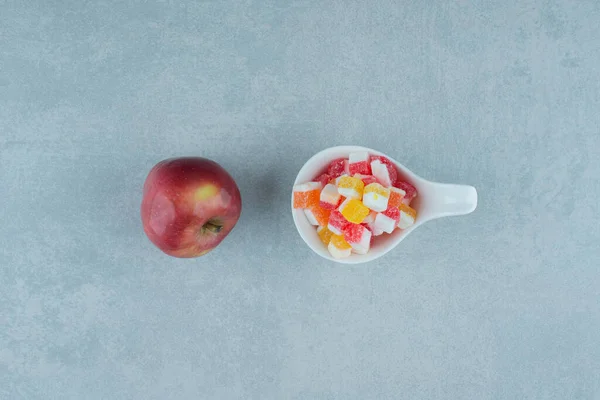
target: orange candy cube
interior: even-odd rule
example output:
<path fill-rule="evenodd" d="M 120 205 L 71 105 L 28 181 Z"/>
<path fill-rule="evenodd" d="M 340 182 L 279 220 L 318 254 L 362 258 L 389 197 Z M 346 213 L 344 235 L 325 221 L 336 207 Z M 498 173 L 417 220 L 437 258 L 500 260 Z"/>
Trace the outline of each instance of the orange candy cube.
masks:
<path fill-rule="evenodd" d="M 303 184 L 295 185 L 293 189 L 293 208 L 309 208 L 319 204 L 320 191 L 323 185 L 319 182 L 309 182 Z"/>
<path fill-rule="evenodd" d="M 304 211 L 310 223 L 314 225 L 323 226 L 327 226 L 331 210 L 323 208 L 318 203 L 308 208 L 304 209 Z"/>
<path fill-rule="evenodd" d="M 400 208 L 400 205 L 406 194 L 407 193 L 403 190 L 395 187 L 390 187 L 390 194 L 388 202 L 388 207 L 393 207 Z"/>

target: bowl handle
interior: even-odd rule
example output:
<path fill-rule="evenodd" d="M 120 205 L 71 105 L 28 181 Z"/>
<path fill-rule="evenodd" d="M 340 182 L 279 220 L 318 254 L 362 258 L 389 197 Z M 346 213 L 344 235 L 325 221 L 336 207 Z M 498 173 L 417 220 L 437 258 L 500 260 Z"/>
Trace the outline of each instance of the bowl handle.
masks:
<path fill-rule="evenodd" d="M 475 188 L 467 185 L 449 184 L 435 183 L 433 187 L 435 203 L 429 205 L 430 219 L 449 216 L 464 215 L 472 212 L 476 209 L 478 200 L 478 195 Z"/>

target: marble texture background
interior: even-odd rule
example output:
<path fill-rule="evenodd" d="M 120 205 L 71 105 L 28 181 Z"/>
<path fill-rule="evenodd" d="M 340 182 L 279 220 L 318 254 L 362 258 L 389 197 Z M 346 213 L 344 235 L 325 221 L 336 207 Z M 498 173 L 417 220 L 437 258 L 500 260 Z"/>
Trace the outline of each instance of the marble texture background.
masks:
<path fill-rule="evenodd" d="M 600 399 L 600 209 L 600 4 L 597 0 L 459 1 L 342 1 L 0 0 L 0 399 Z M 311 253 L 295 232 L 289 210 L 289 191 L 298 169 L 315 152 L 335 144 L 356 144 L 384 150 L 427 179 L 475 185 L 479 192 L 479 209 L 469 216 L 435 221 L 423 226 L 377 264 L 352 267 L 331 264 Z M 182 261 L 164 256 L 144 237 L 138 217 L 142 183 L 148 170 L 160 159 L 182 155 L 201 155 L 217 160 L 238 179 L 245 206 L 239 225 L 217 250 L 202 259 Z"/>

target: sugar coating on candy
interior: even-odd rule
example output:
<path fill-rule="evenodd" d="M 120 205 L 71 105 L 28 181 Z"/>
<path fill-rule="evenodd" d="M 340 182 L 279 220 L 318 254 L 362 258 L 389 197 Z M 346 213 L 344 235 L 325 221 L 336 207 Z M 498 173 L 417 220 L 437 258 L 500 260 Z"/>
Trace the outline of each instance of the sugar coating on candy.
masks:
<path fill-rule="evenodd" d="M 373 176 L 371 175 L 355 174 L 353 176 L 362 180 L 365 186 L 370 184 L 372 183 L 376 183 L 377 181 L 377 179 Z"/>
<path fill-rule="evenodd" d="M 375 220 L 373 224 L 374 227 L 382 231 L 387 233 L 391 233 L 393 231 L 397 224 L 397 220 L 394 219 L 388 216 L 383 213 L 378 213 Z"/>
<path fill-rule="evenodd" d="M 344 239 L 349 243 L 352 248 L 352 251 L 358 254 L 365 254 L 369 251 L 372 235 L 371 231 L 362 225 L 354 224 L 350 224 L 344 231 Z"/>
<path fill-rule="evenodd" d="M 394 187 L 390 187 L 390 195 L 388 203 L 388 207 L 394 207 L 398 208 L 402 202 L 403 199 L 406 193 L 404 190 Z"/>
<path fill-rule="evenodd" d="M 366 230 L 367 229 L 363 226 L 359 224 L 349 224 L 343 231 L 343 235 L 345 240 L 350 244 L 358 242 L 361 238 L 364 230 Z"/>
<path fill-rule="evenodd" d="M 331 210 L 337 208 L 340 203 L 341 196 L 339 192 L 337 187 L 333 184 L 326 184 L 320 194 L 320 204 L 323 208 Z"/>
<path fill-rule="evenodd" d="M 361 199 L 363 194 L 364 184 L 361 179 L 349 176 L 341 176 L 337 184 L 337 189 L 339 194 L 347 198 L 356 199 Z"/>
<path fill-rule="evenodd" d="M 343 230 L 349 223 L 343 215 L 337 210 L 333 210 L 330 215 L 328 222 L 327 228 L 335 234 L 340 235 L 342 234 Z"/>
<path fill-rule="evenodd" d="M 399 180 L 393 185 L 399 189 L 404 190 L 405 194 L 403 201 L 405 204 L 409 205 L 412 200 L 418 195 L 417 191 L 415 187 L 409 183 L 405 181 L 401 181 Z"/>
<path fill-rule="evenodd" d="M 321 241 L 326 245 L 328 245 L 333 234 L 327 227 L 323 226 L 319 226 L 317 229 L 317 233 Z"/>
<path fill-rule="evenodd" d="M 335 179 L 336 178 L 344 173 L 345 169 L 345 164 L 347 160 L 343 158 L 339 158 L 339 159 L 334 160 L 329 164 L 328 168 L 327 173 L 330 177 Z"/>
<path fill-rule="evenodd" d="M 369 163 L 370 158 L 368 152 L 364 151 L 359 151 L 361 152 L 356 152 L 350 153 L 349 158 L 349 174 L 353 175 L 356 174 L 363 174 L 368 175 L 371 173 L 370 168 L 370 161 Z"/>
<path fill-rule="evenodd" d="M 327 173 L 323 173 L 313 180 L 321 183 L 322 187 L 326 186 L 329 182 L 331 178 Z"/>
<path fill-rule="evenodd" d="M 382 214 L 392 219 L 397 222 L 399 220 L 400 216 L 400 210 L 396 207 L 388 207 L 388 209 L 387 209 L 380 214 Z"/>
<path fill-rule="evenodd" d="M 329 218 L 331 211 L 331 210 L 320 207 L 320 205 L 316 204 L 308 209 L 308 210 L 314 217 L 317 223 L 317 225 L 322 226 L 326 226 L 328 223 Z"/>
<path fill-rule="evenodd" d="M 346 177 L 350 176 L 349 175 L 344 173 L 343 174 L 336 178 L 335 179 L 334 183 L 336 186 L 337 187 L 340 181 Z"/>
<path fill-rule="evenodd" d="M 316 204 L 309 208 L 304 209 L 304 212 L 308 220 L 312 225 L 319 226 L 327 226 L 331 210 L 325 209 Z"/>
<path fill-rule="evenodd" d="M 386 185 L 384 186 L 388 187 L 392 185 L 398 180 L 398 172 L 395 166 L 387 157 L 381 156 L 371 156 L 371 163 L 372 163 L 374 159 L 379 161 L 387 167 L 389 177 L 391 184 L 391 185 Z M 375 174 L 373 171 L 373 175 L 375 176 Z"/>
<path fill-rule="evenodd" d="M 338 209 L 345 219 L 349 222 L 357 224 L 360 224 L 364 219 L 370 212 L 369 208 L 364 205 L 360 200 L 348 198 L 342 202 Z"/>
<path fill-rule="evenodd" d="M 384 187 L 378 183 L 373 183 L 366 186 L 363 191 L 363 198 L 362 200 L 365 206 L 374 211 L 380 212 L 386 210 L 388 206 L 388 202 L 390 195 L 390 190 Z"/>
<path fill-rule="evenodd" d="M 372 232 L 363 225 L 358 225 L 352 224 L 351 228 L 347 228 L 344 232 L 344 236 L 345 240 L 349 243 L 352 248 L 352 251 L 357 254 L 365 254 L 369 251 L 372 237 Z"/>
<path fill-rule="evenodd" d="M 310 182 L 302 184 L 296 185 L 293 188 L 293 208 L 308 208 L 319 203 L 320 190 L 322 186 L 320 182 Z"/>
<path fill-rule="evenodd" d="M 405 229 L 413 225 L 414 225 L 416 218 L 417 214 L 416 210 L 409 206 L 405 204 L 401 204 L 399 208 L 399 212 L 400 214 L 398 224 L 399 229 Z"/>
<path fill-rule="evenodd" d="M 341 235 L 333 234 L 331 237 L 328 247 L 330 254 L 335 258 L 345 258 L 350 256 L 352 247 L 347 243 Z"/>

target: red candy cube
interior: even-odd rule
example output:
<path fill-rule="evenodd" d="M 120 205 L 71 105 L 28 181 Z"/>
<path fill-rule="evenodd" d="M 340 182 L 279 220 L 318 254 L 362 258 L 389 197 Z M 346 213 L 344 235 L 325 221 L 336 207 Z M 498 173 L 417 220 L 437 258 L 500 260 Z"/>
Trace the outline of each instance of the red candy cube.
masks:
<path fill-rule="evenodd" d="M 314 179 L 314 181 L 319 182 L 321 183 L 324 188 L 329 182 L 331 178 L 327 173 L 323 173 Z"/>
<path fill-rule="evenodd" d="M 328 167 L 327 174 L 333 179 L 334 179 L 344 174 L 345 170 L 345 165 L 346 159 L 342 158 L 341 158 L 334 160 L 330 163 Z"/>
<path fill-rule="evenodd" d="M 370 175 L 371 173 L 369 153 L 365 151 L 356 152 L 350 153 L 349 158 L 349 167 L 348 169 L 349 175 L 359 174 Z"/>
<path fill-rule="evenodd" d="M 376 183 L 377 181 L 377 180 L 374 176 L 370 175 L 356 174 L 353 176 L 356 177 L 362 180 L 365 186 L 366 186 L 372 183 Z"/>
<path fill-rule="evenodd" d="M 333 210 L 330 215 L 327 228 L 335 234 L 341 235 L 346 227 L 350 224 L 346 219 L 341 213 L 341 212 L 337 210 Z"/>
<path fill-rule="evenodd" d="M 408 205 L 409 205 L 411 200 L 415 198 L 417 195 L 417 191 L 415 187 L 409 183 L 405 181 L 402 181 L 398 180 L 394 185 L 395 187 L 400 189 L 404 191 L 406 193 L 404 197 L 403 202 Z"/>

